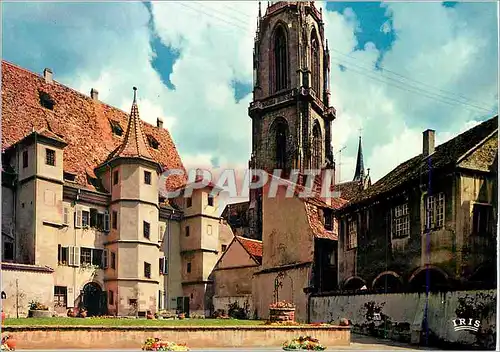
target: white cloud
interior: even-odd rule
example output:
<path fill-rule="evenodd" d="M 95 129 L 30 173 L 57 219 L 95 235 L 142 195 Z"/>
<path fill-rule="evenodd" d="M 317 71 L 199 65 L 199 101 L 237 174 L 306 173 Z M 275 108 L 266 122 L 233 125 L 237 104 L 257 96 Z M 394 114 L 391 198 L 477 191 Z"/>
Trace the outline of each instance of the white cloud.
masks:
<path fill-rule="evenodd" d="M 77 5 L 82 9 L 75 13 L 73 5 L 58 3 L 26 6 L 4 13 L 20 23 L 18 32 L 10 30 L 13 43 L 18 43 L 23 50 L 18 55 L 35 60 L 47 60 L 41 53 L 47 52 L 75 63 L 67 74 L 58 78 L 58 68 L 54 66 L 55 78 L 83 92 L 97 87 L 100 99 L 128 111 L 131 103 L 133 86 L 138 86 L 140 117 L 154 125 L 158 116 L 163 117 L 187 167 L 211 165 L 214 158 L 218 158 L 221 167 L 245 168 L 250 152 L 251 125 L 247 110 L 251 94 L 236 103 L 233 94 L 232 81 L 252 82 L 252 54 L 256 23 L 257 6 L 256 2 L 152 2 L 154 28 L 163 43 L 178 50 L 180 55 L 169 78 L 177 89 L 168 90 L 150 63 L 154 55 L 150 43 L 149 13 L 142 3 Z M 340 13 L 323 11 L 326 35 L 331 49 L 331 80 L 332 104 L 337 108 L 337 119 L 332 125 L 332 143 L 336 152 L 344 146 L 341 163 L 341 179 L 352 179 L 358 142 L 359 128 L 363 128 L 363 144 L 366 167 L 370 167 L 372 179 L 376 180 L 400 163 L 420 152 L 422 130 L 435 128 L 437 141 L 443 141 L 471 126 L 472 121 L 488 113 L 470 105 L 478 105 L 492 108 L 497 100 L 497 71 L 496 12 L 493 4 L 461 3 L 453 8 L 445 8 L 439 3 L 391 3 L 386 5 L 397 38 L 390 50 L 385 52 L 382 67 L 428 85 L 418 85 L 418 94 L 408 92 L 416 83 L 387 71 L 374 71 L 374 66 L 380 55 L 380 48 L 369 42 L 362 50 L 352 51 L 357 47 L 356 33 L 361 30 L 360 18 L 350 9 Z M 42 23 L 41 28 L 49 27 L 46 12 L 56 19 L 57 47 L 50 41 L 41 43 L 35 32 L 23 37 L 25 18 L 32 18 L 31 23 Z M 435 101 L 444 97 L 445 91 L 451 91 L 474 100 L 463 106 L 449 99 L 451 105 Z M 383 33 L 392 28 L 387 21 L 382 27 Z M 341 71 L 338 64 L 343 64 L 348 70 Z M 392 85 L 402 85 L 404 89 L 397 89 Z M 464 101 L 455 94 L 454 99 Z"/>

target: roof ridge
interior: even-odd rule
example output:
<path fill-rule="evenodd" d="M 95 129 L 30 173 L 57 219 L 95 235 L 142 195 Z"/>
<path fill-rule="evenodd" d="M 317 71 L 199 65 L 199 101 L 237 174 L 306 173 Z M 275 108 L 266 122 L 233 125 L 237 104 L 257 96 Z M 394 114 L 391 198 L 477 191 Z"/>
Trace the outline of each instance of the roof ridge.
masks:
<path fill-rule="evenodd" d="M 263 242 L 260 240 L 253 239 L 238 235 L 236 235 L 234 236 L 242 239 L 256 242 L 261 243 Z"/>

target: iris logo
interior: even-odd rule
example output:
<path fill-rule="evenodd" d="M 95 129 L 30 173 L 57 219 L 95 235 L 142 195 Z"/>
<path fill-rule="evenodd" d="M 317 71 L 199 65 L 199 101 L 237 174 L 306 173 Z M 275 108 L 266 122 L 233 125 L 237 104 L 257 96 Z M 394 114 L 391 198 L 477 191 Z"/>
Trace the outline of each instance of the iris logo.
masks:
<path fill-rule="evenodd" d="M 454 331 L 458 332 L 459 331 L 465 331 L 463 330 L 476 332 L 479 330 L 480 324 L 480 320 L 475 319 L 471 318 L 467 319 L 463 318 L 456 318 L 452 320 L 452 322 L 454 326 Z"/>

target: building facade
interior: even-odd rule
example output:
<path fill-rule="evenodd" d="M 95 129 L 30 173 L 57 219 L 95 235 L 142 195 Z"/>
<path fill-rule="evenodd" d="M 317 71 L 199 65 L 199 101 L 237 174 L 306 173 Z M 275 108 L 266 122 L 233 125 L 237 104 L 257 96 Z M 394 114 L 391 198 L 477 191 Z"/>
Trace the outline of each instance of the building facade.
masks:
<path fill-rule="evenodd" d="M 339 211 L 340 230 L 339 241 L 339 287 L 344 290 L 358 290 L 365 286 L 368 290 L 400 292 L 419 292 L 427 289 L 444 291 L 475 288 L 496 288 L 496 247 L 498 203 L 497 165 L 498 161 L 498 117 L 496 116 L 436 147 L 434 139 L 435 132 L 429 129 L 423 133 L 423 145 L 421 154 L 401 164 L 366 190 L 360 193 Z"/>
<path fill-rule="evenodd" d="M 211 189 L 193 189 L 190 199 L 185 199 L 186 177 L 170 176 L 166 181 L 166 189 L 182 191 L 178 199 L 166 199 L 159 193 L 162 170 L 184 168 L 173 142 L 159 118 L 155 127 L 140 120 L 135 92 L 130 115 L 99 101 L 97 91 L 93 89 L 88 97 L 56 82 L 48 69 L 40 76 L 3 61 L 2 66 L 2 262 L 4 267 L 15 271 L 18 263 L 19 274 L 43 270 L 52 272 L 52 286 L 42 288 L 52 293 L 53 302 L 45 302 L 58 313 L 64 314 L 69 307 L 84 306 L 90 314 L 143 315 L 163 309 L 171 309 L 202 314 L 209 310 L 205 297 L 210 290 L 208 276 L 221 254 L 221 245 L 230 243 L 231 237 L 225 240 L 219 236 L 218 197 Z M 27 287 L 24 293 L 14 290 L 7 276 L 2 278 L 8 300 L 23 295 L 25 301 L 38 300 Z M 12 316 L 14 312 L 10 304 L 5 312 Z"/>

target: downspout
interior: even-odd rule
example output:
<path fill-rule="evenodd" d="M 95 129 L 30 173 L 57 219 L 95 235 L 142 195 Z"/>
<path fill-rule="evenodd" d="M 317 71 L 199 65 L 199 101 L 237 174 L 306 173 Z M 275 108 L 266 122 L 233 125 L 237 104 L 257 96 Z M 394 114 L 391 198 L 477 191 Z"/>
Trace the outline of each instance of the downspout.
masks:
<path fill-rule="evenodd" d="M 34 188 L 35 200 L 34 198 L 33 210 L 34 220 L 35 218 L 33 225 L 33 253 L 34 257 L 33 264 L 36 264 L 36 238 L 37 220 L 36 207 L 37 201 L 36 203 L 37 185 L 36 178 L 35 176 Z M 37 159 L 38 161 L 37 154 L 38 156 L 37 150 L 38 152 L 37 137 L 37 133 L 35 133 L 35 145 L 34 143 L 35 149 L 35 175 L 39 174 L 38 173 L 38 164 Z"/>
<path fill-rule="evenodd" d="M 78 189 L 77 192 L 74 204 L 75 204 L 75 214 L 73 223 L 74 233 L 74 251 L 78 248 L 77 245 L 77 229 L 75 225 L 76 221 L 75 222 L 76 217 L 77 205 L 79 200 L 79 196 L 81 191 L 82 190 Z M 76 267 L 74 266 L 78 264 L 73 262 L 74 263 L 73 270 L 73 308 L 75 308 L 75 302 L 74 302 L 78 296 L 77 297 L 77 293 L 80 292 L 76 290 L 77 288 Z M 80 297 L 80 303 L 83 303 L 83 297 Z M 74 253 L 73 251 L 73 256 L 72 261 L 74 261 L 75 255 L 75 251 Z M 70 255 L 69 250 L 68 251 L 68 256 Z M 69 258 L 68 257 L 68 262 L 69 262 Z"/>
<path fill-rule="evenodd" d="M 171 240 L 171 223 L 175 210 L 172 210 L 172 212 L 167 220 L 167 259 L 166 263 L 167 277 L 167 286 L 165 291 L 166 301 L 166 305 L 167 309 L 170 309 L 170 294 L 169 296 L 170 284 L 171 280 L 170 279 L 170 272 L 169 268 L 170 264 L 170 260 Z"/>

